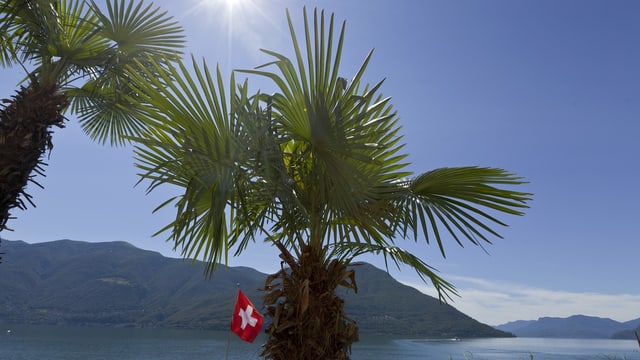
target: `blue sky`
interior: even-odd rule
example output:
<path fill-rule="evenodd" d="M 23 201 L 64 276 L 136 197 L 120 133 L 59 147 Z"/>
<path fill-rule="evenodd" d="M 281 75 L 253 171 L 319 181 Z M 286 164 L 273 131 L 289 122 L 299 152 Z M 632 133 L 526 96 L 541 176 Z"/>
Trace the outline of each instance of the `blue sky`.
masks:
<path fill-rule="evenodd" d="M 640 284 L 637 271 L 640 252 L 640 191 L 638 187 L 640 143 L 640 3 L 636 1 L 553 1 L 549 0 L 459 1 L 295 1 L 235 0 L 233 8 L 221 0 L 177 2 L 166 0 L 154 2 L 169 11 L 187 30 L 189 51 L 228 72 L 233 68 L 251 68 L 270 60 L 257 49 L 265 48 L 291 54 L 284 9 L 289 8 L 298 25 L 302 25 L 302 6 L 323 8 L 347 22 L 343 72 L 349 79 L 371 48 L 376 49 L 366 77 L 370 83 L 386 78 L 382 89 L 399 113 L 412 168 L 416 173 L 443 166 L 479 165 L 505 168 L 526 178 L 530 183 L 521 189 L 535 194 L 525 217 L 503 218 L 510 225 L 486 252 L 470 244 L 462 250 L 451 240 L 444 260 L 436 247 L 411 242 L 401 243 L 431 264 L 458 287 L 461 295 L 452 305 L 480 321 L 494 325 L 513 320 L 582 313 L 624 321 L 640 317 Z M 46 189 L 29 188 L 38 207 L 14 214 L 19 217 L 8 224 L 16 231 L 2 233 L 2 237 L 32 243 L 66 238 L 91 242 L 122 240 L 170 256 L 179 256 L 162 237 L 150 237 L 174 215 L 168 211 L 152 214 L 152 209 L 171 194 L 169 190 L 145 196 L 144 185 L 133 186 L 138 181 L 130 148 L 112 148 L 91 142 L 72 120 L 64 130 L 56 130 L 46 178 L 38 180 Z M 268 273 L 280 266 L 276 251 L 258 243 L 229 265 L 248 265 Z M 1 97 L 10 96 L 19 72 L 2 68 Z M 408 268 L 391 271 L 397 279 L 431 293 Z M 383 267 L 378 258 L 362 258 Z M 249 79 L 259 87 L 268 85 Z"/>

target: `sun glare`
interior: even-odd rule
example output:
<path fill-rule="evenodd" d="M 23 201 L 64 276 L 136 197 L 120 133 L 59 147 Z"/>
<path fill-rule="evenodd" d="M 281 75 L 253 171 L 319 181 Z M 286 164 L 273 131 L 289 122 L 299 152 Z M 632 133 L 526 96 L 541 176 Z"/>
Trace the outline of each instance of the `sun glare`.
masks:
<path fill-rule="evenodd" d="M 225 20 L 230 21 L 233 16 L 233 13 L 237 11 L 248 11 L 252 4 L 252 0 L 199 0 L 197 8 L 205 11 L 211 13 L 224 14 L 226 18 Z"/>
<path fill-rule="evenodd" d="M 273 7 L 272 0 L 265 1 L 259 0 L 192 0 L 194 5 L 188 11 L 189 15 L 196 16 L 223 31 L 227 42 L 227 64 L 232 63 L 232 55 L 236 49 L 240 46 L 254 50 L 264 46 L 265 36 L 265 26 L 269 26 L 273 28 L 275 25 L 268 13 Z"/>
<path fill-rule="evenodd" d="M 196 5 L 189 11 L 191 14 L 200 15 L 206 17 L 208 21 L 214 22 L 220 24 L 224 24 L 229 32 L 233 32 L 247 29 L 256 19 L 263 19 L 269 21 L 269 19 L 266 15 L 264 6 L 261 7 L 257 0 L 195 0 Z"/>

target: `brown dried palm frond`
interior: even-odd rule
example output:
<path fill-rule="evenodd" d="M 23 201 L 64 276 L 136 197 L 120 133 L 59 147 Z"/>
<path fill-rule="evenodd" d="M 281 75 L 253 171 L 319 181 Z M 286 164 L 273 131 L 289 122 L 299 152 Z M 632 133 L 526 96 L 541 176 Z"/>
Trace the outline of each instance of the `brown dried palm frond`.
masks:
<path fill-rule="evenodd" d="M 42 86 L 34 78 L 29 86 L 20 88 L 12 98 L 3 100 L 4 105 L 0 111 L 0 168 L 0 231 L 7 229 L 6 224 L 11 215 L 9 211 L 15 208 L 24 210 L 27 202 L 34 206 L 30 195 L 25 191 L 29 182 L 41 187 L 34 178 L 38 175 L 44 176 L 43 167 L 47 165 L 43 162 L 44 153 L 53 147 L 51 140 L 51 127 L 64 127 L 64 117 L 62 113 L 68 105 L 67 97 L 56 90 L 56 86 Z"/>
<path fill-rule="evenodd" d="M 357 292 L 354 270 L 347 268 L 346 264 L 335 259 L 324 260 L 323 250 L 305 246 L 298 261 L 292 256 L 284 246 L 278 244 L 281 251 L 282 270 L 268 277 L 265 283 L 266 294 L 264 300 L 268 316 L 272 318 L 272 323 L 265 329 L 270 338 L 265 345 L 263 355 L 268 359 L 348 359 L 352 343 L 358 341 L 358 330 L 355 321 L 346 316 L 344 309 L 344 300 L 337 296 L 335 291 L 339 285 Z"/>

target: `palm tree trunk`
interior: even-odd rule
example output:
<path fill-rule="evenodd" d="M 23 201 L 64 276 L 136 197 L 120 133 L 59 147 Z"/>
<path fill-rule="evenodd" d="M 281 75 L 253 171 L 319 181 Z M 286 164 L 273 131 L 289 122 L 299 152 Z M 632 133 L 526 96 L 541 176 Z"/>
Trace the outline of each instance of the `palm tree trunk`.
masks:
<path fill-rule="evenodd" d="M 0 231 L 9 229 L 6 224 L 11 217 L 10 212 L 13 208 L 26 209 L 25 200 L 35 207 L 30 197 L 26 192 L 28 181 L 40 186 L 33 178 L 38 174 L 44 176 L 43 166 L 47 165 L 42 160 L 45 151 L 52 149 L 51 134 L 51 127 L 64 127 L 64 117 L 62 113 L 68 104 L 67 97 L 60 93 L 55 85 L 42 86 L 33 77 L 30 84 L 26 87 L 21 87 L 12 98 L 3 100 L 4 105 L 0 111 Z"/>
<path fill-rule="evenodd" d="M 354 321 L 344 314 L 344 300 L 335 294 L 338 286 L 343 286 L 357 291 L 355 280 L 355 272 L 337 260 L 325 260 L 322 250 L 308 246 L 302 249 L 300 259 L 296 260 L 282 244 L 277 243 L 281 253 L 281 257 L 288 268 L 284 267 L 277 273 L 270 276 L 265 283 L 266 294 L 264 300 L 268 315 L 273 320 L 265 330 L 269 337 L 262 354 L 265 358 L 277 360 L 336 359 L 336 360 L 349 359 L 352 344 L 358 340 L 358 329 Z"/>

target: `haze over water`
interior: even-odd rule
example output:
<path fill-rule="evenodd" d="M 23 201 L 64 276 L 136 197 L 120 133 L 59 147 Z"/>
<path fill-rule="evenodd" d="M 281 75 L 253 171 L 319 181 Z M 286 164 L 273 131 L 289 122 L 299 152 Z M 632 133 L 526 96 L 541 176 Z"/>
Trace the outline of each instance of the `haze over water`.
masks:
<path fill-rule="evenodd" d="M 162 329 L 100 328 L 51 326 L 13 326 L 8 333 L 8 325 L 4 323 L 0 337 L 0 360 L 91 360 L 95 359 L 142 360 L 195 360 L 224 359 L 228 343 L 230 360 L 259 359 L 260 345 L 266 340 L 261 336 L 253 344 L 245 343 L 224 331 L 205 331 Z M 396 339 L 380 336 L 365 335 L 361 335 L 361 341 L 353 346 L 352 360 L 380 360 L 393 358 L 397 360 L 438 359 L 489 359 L 493 360 L 534 359 L 587 360 L 610 359 L 640 360 L 640 349 L 635 341 L 627 340 L 587 339 L 493 338 L 488 339 L 452 340 Z"/>

